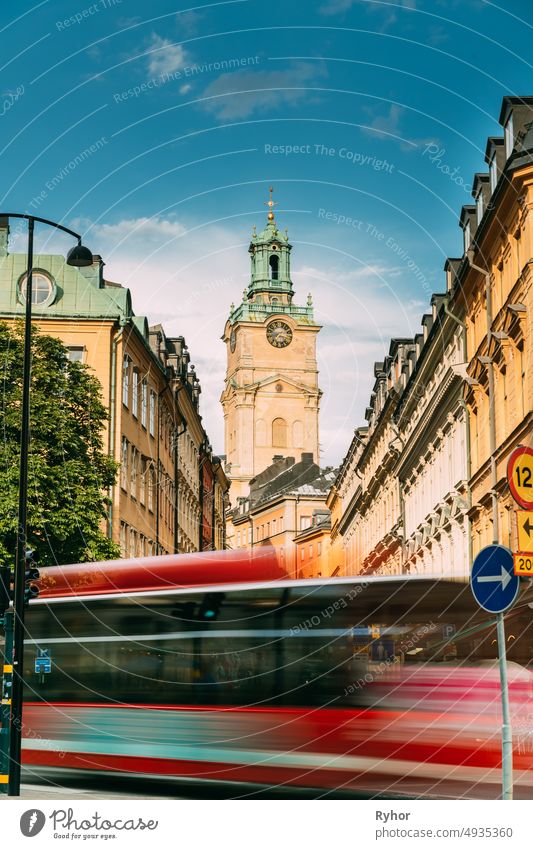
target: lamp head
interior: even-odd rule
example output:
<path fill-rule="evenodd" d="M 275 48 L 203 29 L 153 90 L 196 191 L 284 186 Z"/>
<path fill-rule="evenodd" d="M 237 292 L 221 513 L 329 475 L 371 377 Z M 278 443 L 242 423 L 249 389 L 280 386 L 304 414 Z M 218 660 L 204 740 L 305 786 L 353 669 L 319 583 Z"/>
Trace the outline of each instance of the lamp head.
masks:
<path fill-rule="evenodd" d="M 68 265 L 79 268 L 91 266 L 93 263 L 93 256 L 91 251 L 80 242 L 68 252 L 66 261 Z"/>

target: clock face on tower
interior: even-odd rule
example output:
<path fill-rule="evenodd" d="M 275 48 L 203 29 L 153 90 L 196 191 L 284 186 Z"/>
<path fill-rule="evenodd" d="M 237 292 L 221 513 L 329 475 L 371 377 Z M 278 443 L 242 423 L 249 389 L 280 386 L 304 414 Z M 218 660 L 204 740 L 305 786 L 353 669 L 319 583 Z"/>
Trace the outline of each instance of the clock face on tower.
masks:
<path fill-rule="evenodd" d="M 230 338 L 230 347 L 232 354 L 235 350 L 236 344 L 236 332 L 234 327 L 231 331 Z"/>
<path fill-rule="evenodd" d="M 273 346 L 279 348 L 283 348 L 289 345 L 292 340 L 292 331 L 288 324 L 280 320 L 276 320 L 269 324 L 266 331 L 268 342 Z"/>

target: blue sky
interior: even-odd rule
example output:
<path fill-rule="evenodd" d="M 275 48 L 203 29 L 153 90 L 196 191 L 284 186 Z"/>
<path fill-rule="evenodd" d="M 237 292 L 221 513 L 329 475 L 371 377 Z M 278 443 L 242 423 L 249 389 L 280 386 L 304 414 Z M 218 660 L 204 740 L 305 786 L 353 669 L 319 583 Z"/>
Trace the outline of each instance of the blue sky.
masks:
<path fill-rule="evenodd" d="M 392 335 L 414 335 L 433 291 L 442 291 L 444 258 L 461 252 L 458 212 L 470 200 L 472 173 L 485 170 L 483 156 L 487 135 L 500 135 L 498 119 L 502 95 L 531 95 L 529 0 L 509 0 L 500 5 L 480 0 L 410 0 L 320 0 L 316 2 L 238 0 L 198 6 L 160 0 L 148 4 L 139 0 L 50 0 L 31 4 L 23 1 L 12 7 L 0 30 L 2 77 L 1 125 L 2 209 L 35 213 L 81 229 L 93 252 L 104 255 L 107 276 L 132 288 L 135 311 L 165 324 L 168 334 L 185 334 L 203 385 L 202 411 L 216 451 L 223 451 L 220 397 L 226 357 L 220 338 L 231 301 L 238 301 L 248 278 L 248 242 L 252 223 L 263 224 L 268 185 L 274 185 L 279 226 L 288 228 L 293 247 L 293 278 L 299 303 L 312 291 L 317 319 L 325 326 L 319 337 L 321 384 L 324 391 L 321 424 L 322 463 L 340 462 L 355 426 L 361 424 L 372 381 L 372 362 L 383 357 Z"/>

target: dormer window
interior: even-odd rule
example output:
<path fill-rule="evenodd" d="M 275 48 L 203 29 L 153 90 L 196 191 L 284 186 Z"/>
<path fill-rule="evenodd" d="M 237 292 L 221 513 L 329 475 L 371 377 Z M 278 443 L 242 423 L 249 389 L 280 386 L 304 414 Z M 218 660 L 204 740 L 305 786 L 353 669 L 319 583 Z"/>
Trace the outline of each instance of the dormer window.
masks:
<path fill-rule="evenodd" d="M 51 277 L 46 272 L 42 271 L 33 270 L 32 277 L 32 288 L 31 297 L 32 305 L 45 307 L 51 304 L 55 298 L 56 292 L 56 287 Z M 24 304 L 26 300 L 27 274 L 24 274 L 19 282 L 19 300 Z"/>
<path fill-rule="evenodd" d="M 484 205 L 483 192 L 481 188 L 478 194 L 476 200 L 477 219 L 478 225 L 481 221 L 483 216 L 484 209 Z"/>
<path fill-rule="evenodd" d="M 494 151 L 490 160 L 489 166 L 490 184 L 491 193 L 493 193 L 496 187 L 498 180 L 498 173 L 497 164 L 496 151 Z"/>
<path fill-rule="evenodd" d="M 505 142 L 505 154 L 507 159 L 511 155 L 514 147 L 513 117 L 513 113 L 511 112 L 505 124 L 504 130 Z"/>

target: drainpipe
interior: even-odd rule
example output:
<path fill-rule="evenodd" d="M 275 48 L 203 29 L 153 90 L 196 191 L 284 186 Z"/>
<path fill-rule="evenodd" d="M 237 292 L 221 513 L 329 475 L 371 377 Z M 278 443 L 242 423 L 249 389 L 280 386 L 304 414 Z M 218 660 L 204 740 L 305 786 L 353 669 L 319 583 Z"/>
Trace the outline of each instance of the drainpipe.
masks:
<path fill-rule="evenodd" d="M 406 550 L 406 529 L 405 506 L 405 501 L 402 483 L 399 472 L 398 475 L 398 488 L 400 515 L 402 524 L 401 545 L 401 574 L 405 574 Z M 404 440 L 400 435 L 398 426 L 391 421 L 391 429 L 396 433 L 396 437 L 388 445 L 389 449 L 396 453 L 398 462 L 400 460 L 402 452 L 405 446 Z M 400 450 L 393 444 L 398 441 L 401 446 Z"/>
<path fill-rule="evenodd" d="M 216 472 L 213 477 L 212 486 L 212 494 L 211 517 L 212 526 L 211 531 L 211 547 L 214 552 L 216 549 L 216 517 L 215 506 L 216 484 Z"/>
<path fill-rule="evenodd" d="M 506 648 L 504 613 L 498 612 L 496 616 L 502 708 L 502 799 L 510 801 L 513 797 L 513 756 L 512 733 L 507 671 Z M 494 371 L 493 357 L 488 356 L 479 359 L 487 367 L 488 375 L 489 403 L 489 438 L 491 481 L 491 494 L 493 525 L 493 544 L 498 544 L 499 538 L 499 525 L 497 483 L 495 402 Z M 487 347 L 489 351 L 492 337 L 492 318 L 491 275 L 489 271 L 473 263 L 473 249 L 467 252 L 470 267 L 483 275 L 485 279 L 487 340 Z"/>
<path fill-rule="evenodd" d="M 204 497 L 203 472 L 204 456 L 204 442 L 202 442 L 200 446 L 199 469 L 199 510 L 200 514 L 199 519 L 199 544 L 198 551 L 202 552 L 203 536 L 203 519 Z"/>
<path fill-rule="evenodd" d="M 112 343 L 111 353 L 110 398 L 109 439 L 109 455 L 111 459 L 115 458 L 116 403 L 116 385 L 117 349 L 123 335 L 126 321 L 121 318 L 120 323 L 119 330 Z M 109 539 L 113 539 L 113 510 L 114 504 L 115 482 L 113 482 L 108 489 L 108 500 L 109 498 L 107 525 L 107 535 Z"/>
<path fill-rule="evenodd" d="M 487 367 L 489 404 L 489 444 L 491 479 L 491 493 L 493 536 L 493 543 L 497 545 L 499 538 L 499 527 L 496 454 L 496 432 L 495 409 L 494 366 L 492 357 L 487 356 L 479 359 Z M 472 259 L 473 251 L 468 251 L 468 257 L 470 268 L 484 275 L 485 281 L 487 340 L 487 346 L 489 350 L 492 337 L 492 308 L 491 285 L 491 275 L 489 271 L 475 264 Z"/>
<path fill-rule="evenodd" d="M 179 553 L 179 533 L 178 529 L 179 525 L 179 437 L 185 433 L 187 429 L 185 418 L 183 421 L 183 428 L 181 431 L 177 428 L 174 429 L 173 440 L 174 438 L 174 508 L 173 512 L 174 518 L 174 553 Z M 174 398 L 179 419 L 180 412 L 179 407 L 179 394 L 183 388 L 182 382 L 175 388 Z"/>
<path fill-rule="evenodd" d="M 469 414 L 468 406 L 463 398 L 459 398 L 459 406 L 463 409 L 465 417 L 466 441 L 466 455 L 467 491 L 468 507 L 471 508 L 471 492 L 469 482 L 472 474 L 471 465 L 471 440 Z M 446 315 L 460 326 L 462 331 L 461 336 L 464 363 L 466 363 L 468 358 L 467 347 L 466 324 L 448 308 L 449 299 L 448 295 L 444 301 L 444 310 Z M 470 572 L 473 561 L 473 543 L 471 531 L 471 521 L 467 512 L 466 519 L 466 527 L 468 550 L 468 564 Z"/>

